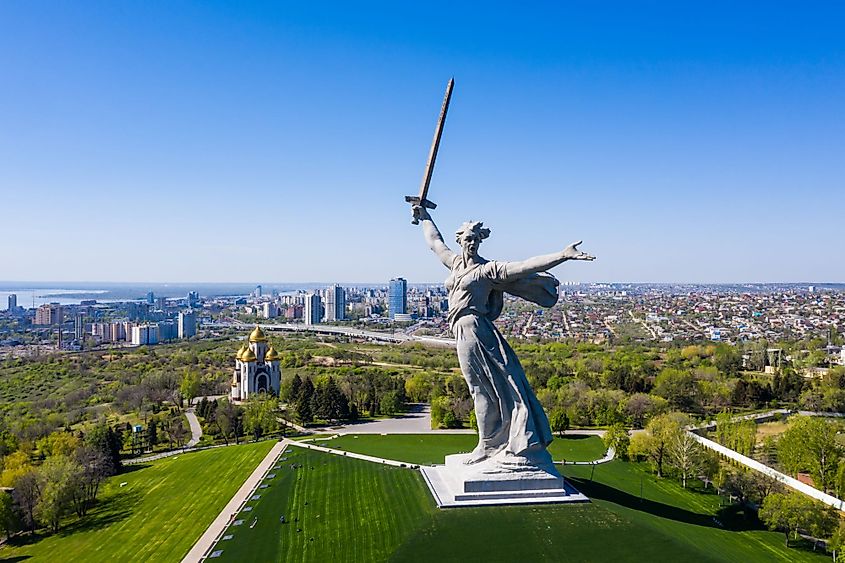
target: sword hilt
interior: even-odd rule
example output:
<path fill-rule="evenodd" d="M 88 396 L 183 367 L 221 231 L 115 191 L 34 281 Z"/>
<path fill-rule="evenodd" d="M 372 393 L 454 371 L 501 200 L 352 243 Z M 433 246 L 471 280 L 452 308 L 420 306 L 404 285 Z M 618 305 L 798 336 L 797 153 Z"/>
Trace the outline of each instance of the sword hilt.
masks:
<path fill-rule="evenodd" d="M 405 196 L 405 201 L 414 205 L 418 205 L 430 209 L 434 209 L 438 206 L 436 204 L 427 199 L 422 199 L 418 196 Z M 410 223 L 415 225 L 419 224 L 419 220 L 415 215 Z"/>

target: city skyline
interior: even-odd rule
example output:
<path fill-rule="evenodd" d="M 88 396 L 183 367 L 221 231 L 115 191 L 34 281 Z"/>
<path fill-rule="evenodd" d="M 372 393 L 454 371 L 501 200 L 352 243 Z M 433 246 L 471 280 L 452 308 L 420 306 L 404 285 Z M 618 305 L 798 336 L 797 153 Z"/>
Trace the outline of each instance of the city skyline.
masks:
<path fill-rule="evenodd" d="M 94 2 L 72 6 L 7 3 L 0 7 L 0 45 L 7 56 L 0 64 L 8 85 L 0 93 L 0 197 L 4 203 L 0 237 L 7 242 L 0 275 L 4 281 L 54 280 L 153 283 L 244 283 L 246 266 L 260 265 L 261 279 L 290 283 L 373 283 L 401 276 L 413 283 L 437 283 L 448 274 L 429 253 L 402 197 L 417 192 L 445 82 L 454 74 L 456 86 L 431 188 L 435 219 L 447 238 L 466 219 L 484 220 L 493 233 L 480 249 L 486 258 L 512 260 L 559 250 L 576 239 L 599 260 L 590 264 L 565 264 L 552 271 L 561 281 L 670 283 L 845 282 L 838 228 L 845 166 L 840 156 L 845 148 L 845 40 L 841 36 L 842 7 L 744 9 L 724 3 L 705 8 L 537 5 L 530 10 L 490 3 L 485 10 L 443 4 L 420 7 L 265 5 L 118 5 Z"/>

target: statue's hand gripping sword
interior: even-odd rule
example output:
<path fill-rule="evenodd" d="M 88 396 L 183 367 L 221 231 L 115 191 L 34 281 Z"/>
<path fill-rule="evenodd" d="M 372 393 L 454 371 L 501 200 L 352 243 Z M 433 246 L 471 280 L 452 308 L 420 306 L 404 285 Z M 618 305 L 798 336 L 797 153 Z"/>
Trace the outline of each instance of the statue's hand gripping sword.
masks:
<path fill-rule="evenodd" d="M 454 85 L 454 78 L 451 78 L 448 82 L 444 99 L 438 120 L 420 189 L 420 196 L 406 196 L 405 200 L 413 205 L 418 205 L 427 208 L 432 209 L 436 208 L 436 204 L 428 200 L 427 196 L 443 129 Z M 419 224 L 419 219 L 415 216 L 412 220 L 412 224 Z"/>

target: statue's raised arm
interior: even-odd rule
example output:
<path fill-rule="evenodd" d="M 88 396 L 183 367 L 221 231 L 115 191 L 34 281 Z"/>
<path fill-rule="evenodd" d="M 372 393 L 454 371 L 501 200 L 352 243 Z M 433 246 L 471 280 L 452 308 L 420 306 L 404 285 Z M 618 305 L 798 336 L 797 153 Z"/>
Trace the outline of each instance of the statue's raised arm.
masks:
<path fill-rule="evenodd" d="M 578 241 L 569 245 L 563 250 L 559 252 L 534 257 L 521 261 L 507 262 L 507 272 L 508 276 L 517 277 L 546 271 L 568 260 L 573 260 L 594 261 L 595 257 L 577 249 L 577 247 L 584 241 Z"/>
<path fill-rule="evenodd" d="M 446 267 L 451 269 L 456 255 L 445 243 L 441 234 L 426 208 L 420 205 L 416 205 L 412 207 L 414 219 L 421 223 L 425 239 L 429 247 Z"/>

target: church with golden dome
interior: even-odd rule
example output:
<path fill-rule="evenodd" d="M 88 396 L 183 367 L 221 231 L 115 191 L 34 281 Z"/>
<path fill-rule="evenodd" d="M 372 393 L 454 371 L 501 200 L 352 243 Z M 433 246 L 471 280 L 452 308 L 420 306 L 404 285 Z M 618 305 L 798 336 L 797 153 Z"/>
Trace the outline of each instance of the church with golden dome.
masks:
<path fill-rule="evenodd" d="M 237 353 L 236 357 L 230 396 L 232 400 L 239 401 L 247 400 L 251 395 L 259 393 L 268 393 L 274 395 L 278 395 L 280 387 L 281 372 L 280 365 L 280 356 L 275 349 L 269 346 L 267 337 L 261 328 L 257 326 L 249 335 L 248 344 L 246 342 Z"/>

